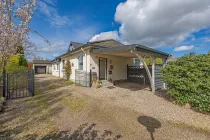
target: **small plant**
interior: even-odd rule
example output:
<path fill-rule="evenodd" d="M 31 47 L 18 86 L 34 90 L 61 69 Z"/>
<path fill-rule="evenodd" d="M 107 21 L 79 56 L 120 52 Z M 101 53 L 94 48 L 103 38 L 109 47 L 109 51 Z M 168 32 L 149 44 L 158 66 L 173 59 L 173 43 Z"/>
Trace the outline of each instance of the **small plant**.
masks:
<path fill-rule="evenodd" d="M 66 62 L 65 68 L 65 72 L 67 80 L 68 80 L 70 79 L 71 71 L 72 73 L 71 68 L 71 64 L 69 60 Z"/>
<path fill-rule="evenodd" d="M 102 86 L 102 82 L 103 81 L 99 80 L 98 79 L 96 88 L 101 88 Z"/>
<path fill-rule="evenodd" d="M 71 85 L 75 83 L 71 80 L 67 80 L 69 81 L 67 81 L 65 82 Z"/>

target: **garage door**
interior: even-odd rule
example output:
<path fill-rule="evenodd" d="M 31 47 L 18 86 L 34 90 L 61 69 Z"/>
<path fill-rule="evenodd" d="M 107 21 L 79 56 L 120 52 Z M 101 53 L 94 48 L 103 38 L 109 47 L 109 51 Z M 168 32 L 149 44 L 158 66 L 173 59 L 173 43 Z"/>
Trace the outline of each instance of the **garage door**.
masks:
<path fill-rule="evenodd" d="M 46 72 L 46 66 L 36 66 L 35 69 L 35 73 L 38 74 L 45 74 Z"/>

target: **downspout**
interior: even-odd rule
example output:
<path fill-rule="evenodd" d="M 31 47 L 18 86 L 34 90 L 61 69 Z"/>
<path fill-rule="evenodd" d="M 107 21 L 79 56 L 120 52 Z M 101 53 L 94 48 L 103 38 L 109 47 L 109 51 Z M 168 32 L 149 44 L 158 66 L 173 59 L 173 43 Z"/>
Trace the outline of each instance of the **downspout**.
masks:
<path fill-rule="evenodd" d="M 86 72 L 88 72 L 87 69 L 87 51 L 86 53 L 82 47 L 81 50 L 82 51 L 85 53 L 86 61 Z"/>

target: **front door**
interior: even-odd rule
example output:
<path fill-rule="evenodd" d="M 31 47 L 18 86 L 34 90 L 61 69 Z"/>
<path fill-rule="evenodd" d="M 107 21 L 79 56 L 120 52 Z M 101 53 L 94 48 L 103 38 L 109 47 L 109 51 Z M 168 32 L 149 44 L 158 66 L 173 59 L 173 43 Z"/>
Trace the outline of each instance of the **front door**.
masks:
<path fill-rule="evenodd" d="M 107 68 L 106 67 L 107 59 L 105 58 L 99 58 L 99 79 L 102 80 L 106 80 L 107 79 L 106 76 Z"/>

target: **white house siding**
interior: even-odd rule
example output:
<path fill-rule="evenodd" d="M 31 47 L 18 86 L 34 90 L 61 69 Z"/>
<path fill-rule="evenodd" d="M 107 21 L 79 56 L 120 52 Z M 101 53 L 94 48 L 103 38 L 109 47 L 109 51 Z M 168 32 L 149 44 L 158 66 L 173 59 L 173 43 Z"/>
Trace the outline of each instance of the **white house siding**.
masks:
<path fill-rule="evenodd" d="M 132 65 L 133 61 L 133 59 L 129 58 L 114 56 L 107 55 L 95 54 L 91 54 L 90 60 L 90 64 L 92 71 L 92 72 L 96 72 L 97 74 L 97 78 L 99 78 L 99 59 L 100 57 L 105 58 L 107 58 L 107 80 L 111 79 L 110 78 L 114 81 L 115 80 L 122 80 L 127 79 L 127 65 Z M 109 74 L 110 65 L 114 65 L 113 66 L 112 74 Z"/>
<path fill-rule="evenodd" d="M 78 61 L 78 57 L 82 55 L 83 55 L 83 70 L 89 72 L 91 68 L 92 72 L 96 72 L 97 76 L 98 79 L 99 77 L 99 59 L 100 57 L 105 58 L 107 58 L 107 79 L 108 81 L 111 77 L 112 80 L 122 80 L 127 79 L 127 65 L 131 66 L 132 64 L 133 66 L 133 60 L 132 58 L 128 58 L 115 56 L 98 54 L 90 54 L 90 52 L 91 51 L 87 50 L 84 52 L 81 51 L 79 52 L 64 58 L 61 58 L 61 62 L 59 63 L 60 71 L 60 78 L 65 78 L 64 75 L 65 75 L 63 69 L 63 60 L 65 60 L 65 64 L 69 59 L 71 63 L 71 65 L 72 73 L 70 77 L 71 81 L 75 81 L 75 70 L 78 70 L 79 66 Z M 54 70 L 54 66 L 51 68 L 53 69 L 52 71 L 53 75 L 59 77 L 59 72 L 58 70 Z M 110 65 L 114 65 L 113 66 L 112 74 L 109 74 L 108 70 L 109 72 Z M 56 66 L 57 68 L 57 63 Z"/>
<path fill-rule="evenodd" d="M 63 69 L 63 60 L 65 60 L 65 64 L 69 59 L 71 64 L 72 73 L 70 77 L 71 80 L 74 81 L 75 81 L 75 70 L 78 70 L 79 66 L 78 62 L 79 64 L 78 57 L 82 55 L 83 55 L 83 70 L 89 72 L 90 72 L 90 54 L 88 49 L 86 52 L 85 50 L 85 53 L 81 51 L 81 52 L 76 53 L 68 57 L 62 58 L 60 64 L 61 67 L 60 68 L 61 74 L 60 72 L 61 78 L 64 78 L 65 73 L 64 75 L 65 70 L 64 72 Z"/>
<path fill-rule="evenodd" d="M 57 66 L 57 63 L 53 63 L 52 66 L 52 75 L 56 77 L 59 77 L 59 70 Z"/>

